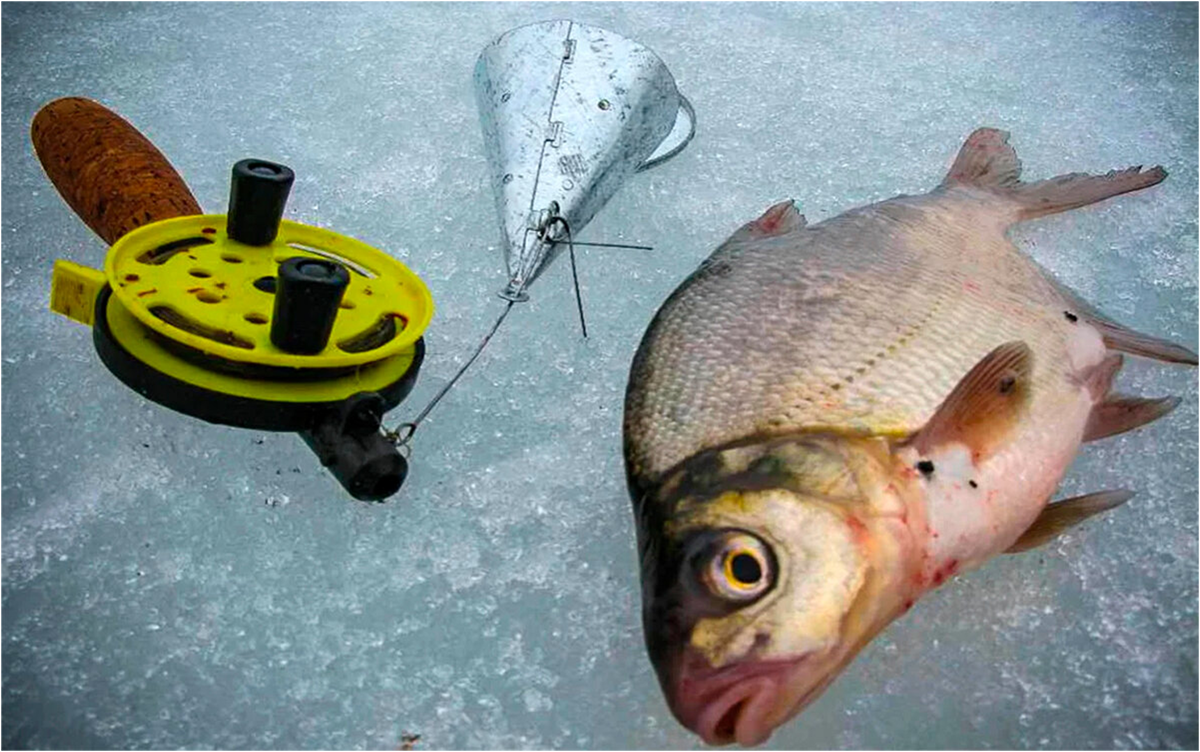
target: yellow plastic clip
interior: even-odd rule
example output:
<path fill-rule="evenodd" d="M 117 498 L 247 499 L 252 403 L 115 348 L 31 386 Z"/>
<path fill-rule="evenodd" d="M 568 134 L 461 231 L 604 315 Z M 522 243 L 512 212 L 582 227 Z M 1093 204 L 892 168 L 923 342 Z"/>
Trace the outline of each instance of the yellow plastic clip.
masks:
<path fill-rule="evenodd" d="M 52 276 L 52 286 L 50 300 L 50 309 L 75 321 L 90 326 L 94 323 L 95 300 L 107 282 L 106 274 L 102 271 L 64 260 L 55 260 Z"/>

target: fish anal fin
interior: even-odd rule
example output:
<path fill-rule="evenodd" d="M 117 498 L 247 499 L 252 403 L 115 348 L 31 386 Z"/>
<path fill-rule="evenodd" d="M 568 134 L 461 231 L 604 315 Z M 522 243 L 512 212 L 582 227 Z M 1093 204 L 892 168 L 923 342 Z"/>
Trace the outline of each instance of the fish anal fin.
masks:
<path fill-rule="evenodd" d="M 1083 441 L 1088 442 L 1112 436 L 1134 429 L 1158 419 L 1169 413 L 1179 405 L 1181 400 L 1177 397 L 1168 397 L 1153 399 L 1142 398 L 1118 394 L 1111 394 L 1094 406 L 1089 416 L 1083 435 Z"/>
<path fill-rule="evenodd" d="M 979 128 L 971 134 L 961 148 L 942 185 L 964 184 L 992 188 L 1013 188 L 1019 185 L 1021 166 L 1014 149 L 1007 143 L 1009 136 L 1007 132 L 990 128 Z"/>
<path fill-rule="evenodd" d="M 999 346 L 978 362 L 956 386 L 928 422 L 914 437 L 912 443 L 923 456 L 945 443 L 960 442 L 968 446 L 976 460 L 986 457 L 1011 434 L 1029 397 L 1032 368 L 1032 352 L 1024 342 L 1016 341 Z"/>
<path fill-rule="evenodd" d="M 1118 195 L 1152 186 L 1167 178 L 1166 170 L 1157 166 L 1143 172 L 1140 166 L 1111 171 L 1103 175 L 1072 173 L 1032 183 L 1020 182 L 1021 164 L 1014 149 L 1009 145 L 1007 132 L 990 128 L 980 128 L 969 135 L 940 187 L 967 185 L 994 190 L 1017 204 L 1017 220 L 1027 220 L 1084 206 Z"/>
<path fill-rule="evenodd" d="M 1019 220 L 1028 220 L 1081 207 L 1118 195 L 1153 186 L 1165 179 L 1168 173 L 1159 165 L 1143 172 L 1138 166 L 1122 170 L 1114 170 L 1102 175 L 1072 173 L 1033 183 L 1020 185 L 1012 194 L 1020 206 Z"/>
<path fill-rule="evenodd" d="M 1007 549 L 1005 553 L 1017 553 L 1030 550 L 1045 544 L 1088 518 L 1116 507 L 1124 503 L 1135 494 L 1129 490 L 1114 490 L 1089 494 L 1055 502 L 1047 506 L 1029 528 Z"/>

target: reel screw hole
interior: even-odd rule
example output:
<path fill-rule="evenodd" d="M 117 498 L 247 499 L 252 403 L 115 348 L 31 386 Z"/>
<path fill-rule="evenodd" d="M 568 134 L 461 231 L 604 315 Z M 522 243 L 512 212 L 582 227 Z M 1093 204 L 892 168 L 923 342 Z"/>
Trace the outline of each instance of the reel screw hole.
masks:
<path fill-rule="evenodd" d="M 353 301 L 344 299 L 339 305 L 340 308 L 348 310 L 353 309 L 357 306 Z"/>
<path fill-rule="evenodd" d="M 267 163 L 260 162 L 256 162 L 248 165 L 248 169 L 253 173 L 269 177 L 273 177 L 282 173 L 278 166 Z"/>
<path fill-rule="evenodd" d="M 272 294 L 276 293 L 276 278 L 272 276 L 266 276 L 258 278 L 253 284 L 255 288 L 261 291 Z"/>
<path fill-rule="evenodd" d="M 216 228 L 206 227 L 200 231 L 204 234 L 216 234 Z"/>
<path fill-rule="evenodd" d="M 124 280 L 127 282 L 135 282 L 140 279 L 139 275 L 133 273 L 129 273 L 124 276 Z"/>
<path fill-rule="evenodd" d="M 255 324 L 264 324 L 268 322 L 268 318 L 264 315 L 256 312 L 246 313 L 244 317 L 246 321 Z"/>
<path fill-rule="evenodd" d="M 211 304 L 221 302 L 222 297 L 210 291 L 202 290 L 196 294 L 197 299 L 202 302 Z"/>
<path fill-rule="evenodd" d="M 221 259 L 229 263 L 243 263 L 243 258 L 236 254 L 230 253 L 226 253 L 221 255 Z"/>
<path fill-rule="evenodd" d="M 194 268 L 189 271 L 189 274 L 194 277 L 201 278 L 208 278 L 212 276 L 211 273 L 204 269 Z"/>

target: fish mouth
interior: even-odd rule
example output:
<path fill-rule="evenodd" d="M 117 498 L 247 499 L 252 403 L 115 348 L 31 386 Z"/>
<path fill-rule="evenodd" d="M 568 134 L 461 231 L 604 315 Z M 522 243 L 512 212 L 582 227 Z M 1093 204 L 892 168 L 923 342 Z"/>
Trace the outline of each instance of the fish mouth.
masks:
<path fill-rule="evenodd" d="M 776 660 L 749 660 L 714 669 L 700 653 L 689 646 L 676 660 L 670 677 L 664 677 L 664 686 L 671 710 L 680 723 L 699 735 L 707 745 L 720 746 L 736 743 L 748 747 L 764 743 L 779 724 L 792 715 L 793 703 L 789 702 L 788 689 L 797 673 L 813 654 L 809 653 L 793 658 Z"/>

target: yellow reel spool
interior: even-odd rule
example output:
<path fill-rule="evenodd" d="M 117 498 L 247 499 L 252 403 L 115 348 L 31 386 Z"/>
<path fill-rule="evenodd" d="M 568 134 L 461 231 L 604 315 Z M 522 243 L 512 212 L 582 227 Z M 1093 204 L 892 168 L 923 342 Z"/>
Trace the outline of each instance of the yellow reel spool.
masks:
<path fill-rule="evenodd" d="M 393 356 L 412 346 L 430 323 L 433 311 L 432 297 L 424 283 L 401 262 L 361 242 L 334 232 L 282 219 L 276 239 L 266 246 L 251 246 L 229 238 L 224 214 L 174 218 L 140 228 L 119 239 L 106 256 L 105 272 L 116 299 L 145 327 L 182 345 L 236 363 L 287 368 L 319 369 L 361 366 Z M 336 262 L 351 272 L 327 346 L 317 354 L 296 354 L 283 351 L 271 342 L 270 333 L 277 268 L 286 258 L 305 257 Z"/>

